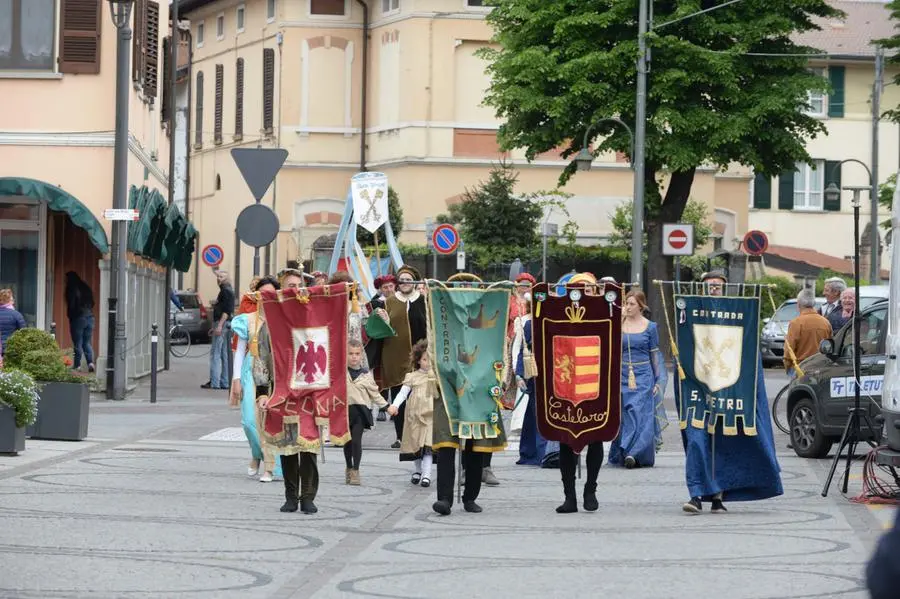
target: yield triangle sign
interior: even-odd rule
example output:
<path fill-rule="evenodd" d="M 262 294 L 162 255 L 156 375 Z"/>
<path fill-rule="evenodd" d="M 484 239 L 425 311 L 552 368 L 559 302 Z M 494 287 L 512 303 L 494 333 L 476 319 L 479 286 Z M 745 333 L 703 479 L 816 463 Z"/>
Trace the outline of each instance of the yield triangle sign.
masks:
<path fill-rule="evenodd" d="M 230 151 L 240 172 L 257 202 L 261 200 L 288 156 L 288 151 L 280 148 L 235 148 Z"/>

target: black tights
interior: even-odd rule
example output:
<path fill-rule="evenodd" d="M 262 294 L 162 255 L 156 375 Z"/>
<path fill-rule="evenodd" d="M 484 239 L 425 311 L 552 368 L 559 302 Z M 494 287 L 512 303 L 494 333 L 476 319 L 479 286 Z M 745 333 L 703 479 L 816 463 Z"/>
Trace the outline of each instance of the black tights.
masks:
<path fill-rule="evenodd" d="M 595 492 L 597 480 L 604 457 L 604 450 L 602 441 L 588 444 L 586 455 L 586 468 L 585 491 Z M 560 463 L 561 477 L 566 495 L 575 494 L 575 477 L 577 461 L 577 457 L 572 448 L 564 443 L 560 443 L 559 459 Z"/>
<path fill-rule="evenodd" d="M 350 431 L 351 439 L 348 443 L 344 445 L 343 450 L 346 464 L 346 468 L 350 469 L 359 470 L 362 453 L 362 437 L 365 429 L 363 422 L 355 422 Z"/>
<path fill-rule="evenodd" d="M 404 427 L 406 402 L 405 402 L 399 406 L 397 415 L 392 417 L 395 429 L 396 437 L 398 441 L 402 440 Z M 401 385 L 390 388 L 390 399 L 387 401 L 392 401 L 399 393 L 403 386 Z"/>

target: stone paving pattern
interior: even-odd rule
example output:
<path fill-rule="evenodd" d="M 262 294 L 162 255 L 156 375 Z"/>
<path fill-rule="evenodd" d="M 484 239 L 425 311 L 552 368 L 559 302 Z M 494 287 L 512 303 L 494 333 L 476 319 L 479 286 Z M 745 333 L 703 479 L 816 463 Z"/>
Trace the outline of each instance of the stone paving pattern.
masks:
<path fill-rule="evenodd" d="M 451 517 L 439 517 L 430 510 L 435 491 L 409 485 L 409 465 L 398 463 L 391 423 L 380 423 L 366 437 L 360 488 L 343 485 L 344 461 L 340 448 L 326 448 L 316 515 L 280 514 L 282 483 L 263 484 L 246 477 L 247 443 L 231 440 L 240 414 L 227 406 L 225 393 L 198 389 L 205 379 L 203 355 L 172 361 L 173 371 L 160 376 L 159 404 L 150 405 L 145 384 L 124 402 L 92 401 L 90 439 L 79 444 L 28 440 L 26 452 L 17 457 L 0 457 L 0 597 L 22 599 L 228 598 L 243 599 L 594 597 L 669 599 L 716 597 L 739 599 L 826 597 L 865 599 L 864 566 L 875 541 L 892 518 L 893 509 L 874 509 L 850 503 L 834 484 L 827 499 L 819 495 L 831 460 L 801 460 L 785 447 L 786 437 L 776 436 L 786 495 L 763 502 L 729 504 L 729 514 L 690 516 L 680 510 L 686 497 L 681 446 L 676 423 L 670 426 L 656 468 L 627 471 L 604 466 L 599 477 L 600 511 L 559 516 L 553 509 L 563 500 L 558 471 L 515 465 L 515 450 L 494 457 L 494 469 L 503 484 L 481 490 L 482 514 L 468 514 L 455 506 Z M 770 396 L 784 384 L 783 374 L 767 371 Z M 856 464 L 849 496 L 858 493 L 860 467 Z"/>

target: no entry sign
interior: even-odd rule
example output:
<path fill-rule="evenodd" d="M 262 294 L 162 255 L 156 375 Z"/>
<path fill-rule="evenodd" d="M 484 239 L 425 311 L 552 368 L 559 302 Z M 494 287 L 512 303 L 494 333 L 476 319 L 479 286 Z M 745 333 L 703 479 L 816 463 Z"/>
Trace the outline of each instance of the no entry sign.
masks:
<path fill-rule="evenodd" d="M 460 244 L 460 237 L 456 228 L 449 224 L 441 224 L 435 228 L 432 238 L 433 245 L 437 253 L 445 255 L 453 254 L 458 248 Z"/>
<path fill-rule="evenodd" d="M 214 268 L 220 265 L 224 258 L 224 252 L 220 245 L 211 244 L 204 247 L 201 253 L 201 258 L 206 265 Z"/>
<path fill-rule="evenodd" d="M 694 252 L 694 228 L 692 224 L 672 223 L 662 225 L 662 254 L 668 256 L 691 256 Z"/>

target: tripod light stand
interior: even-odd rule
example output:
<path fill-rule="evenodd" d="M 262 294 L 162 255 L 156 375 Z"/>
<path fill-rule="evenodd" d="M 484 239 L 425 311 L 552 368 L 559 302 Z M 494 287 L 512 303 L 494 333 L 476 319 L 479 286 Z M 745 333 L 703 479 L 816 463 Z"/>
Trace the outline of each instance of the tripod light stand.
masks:
<path fill-rule="evenodd" d="M 843 494 L 847 492 L 852 461 L 861 438 L 862 419 L 874 437 L 876 428 L 865 409 L 861 408 L 861 383 L 860 379 L 861 365 L 859 316 L 860 276 L 860 242 L 859 233 L 860 205 L 860 190 L 874 190 L 870 185 L 863 187 L 845 187 L 853 191 L 854 237 L 854 271 L 856 304 L 851 321 L 853 340 L 853 362 L 854 400 L 830 469 L 821 494 L 826 498 L 841 457 L 842 450 L 847 449 L 846 462 L 841 489 Z M 840 189 L 832 182 L 823 193 L 828 200 L 840 199 Z M 875 443 L 869 437 L 866 441 L 871 447 L 875 447 Z"/>

